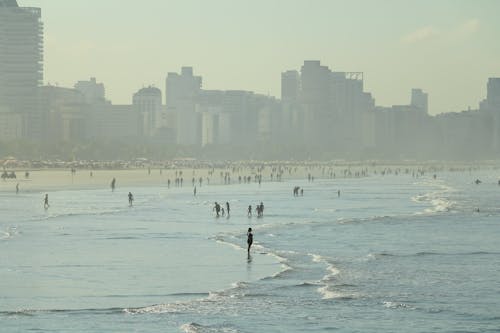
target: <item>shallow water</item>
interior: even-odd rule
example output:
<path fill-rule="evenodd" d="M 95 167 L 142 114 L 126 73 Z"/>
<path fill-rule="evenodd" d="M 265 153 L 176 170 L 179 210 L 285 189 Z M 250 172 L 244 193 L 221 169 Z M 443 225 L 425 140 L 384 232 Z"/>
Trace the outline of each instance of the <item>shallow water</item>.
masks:
<path fill-rule="evenodd" d="M 272 183 L 200 187 L 195 199 L 190 188 L 141 187 L 119 189 L 112 194 L 108 189 L 50 192 L 51 207 L 46 211 L 42 207 L 43 193 L 0 193 L 1 210 L 0 233 L 0 320 L 2 332 L 18 332 L 30 330 L 65 332 L 358 332 L 500 332 L 500 234 L 499 209 L 500 190 L 493 172 L 477 173 L 442 173 L 436 181 L 430 177 L 413 178 L 407 175 L 325 180 Z M 231 217 L 215 219 L 212 213 L 213 201 L 231 202 Z M 264 218 L 247 218 L 246 207 L 261 202 L 266 206 Z M 254 230 L 255 243 L 250 259 L 245 252 L 246 230 L 250 225 Z M 293 198 L 291 189 L 297 185 L 304 188 L 304 197 Z M 133 191 L 136 200 L 131 208 L 127 205 L 127 191 Z M 474 185 L 472 180 L 480 177 L 484 184 Z"/>

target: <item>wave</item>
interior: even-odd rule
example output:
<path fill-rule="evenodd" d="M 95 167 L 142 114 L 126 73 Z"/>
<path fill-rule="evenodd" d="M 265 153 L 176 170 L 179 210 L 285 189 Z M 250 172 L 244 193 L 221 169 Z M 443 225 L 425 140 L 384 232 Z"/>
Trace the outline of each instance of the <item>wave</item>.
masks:
<path fill-rule="evenodd" d="M 336 280 L 338 275 L 340 274 L 340 270 L 336 267 L 330 258 L 321 255 L 315 254 L 309 254 L 312 258 L 313 262 L 325 264 L 327 273 L 323 276 L 319 282 L 321 286 L 316 290 L 321 296 L 323 300 L 334 299 L 345 300 L 349 300 L 357 298 L 357 294 L 345 292 L 338 290 L 342 287 L 346 287 L 346 284 L 336 285 L 331 284 L 331 282 Z"/>
<path fill-rule="evenodd" d="M 431 199 L 430 202 L 432 204 L 432 208 L 425 209 L 424 212 L 427 213 L 434 213 L 447 212 L 451 210 L 455 204 L 455 202 L 444 198 L 434 198 L 436 199 Z"/>
<path fill-rule="evenodd" d="M 183 332 L 188 333 L 237 333 L 240 332 L 236 329 L 230 326 L 221 325 L 207 326 L 202 325 L 194 322 L 190 323 L 187 323 L 180 326 L 180 328 Z"/>
<path fill-rule="evenodd" d="M 118 209 L 96 212 L 95 210 L 91 210 L 80 212 L 74 213 L 76 212 L 68 213 L 51 213 L 47 215 L 37 216 L 30 219 L 29 221 L 36 221 L 45 220 L 45 221 L 49 220 L 65 218 L 69 217 L 86 216 L 105 216 L 119 214 L 123 212 L 129 211 L 131 209 L 128 207 L 125 209 Z"/>
<path fill-rule="evenodd" d="M 112 307 L 114 308 L 99 308 L 77 309 L 22 309 L 10 311 L 0 311 L 0 316 L 35 316 L 39 314 L 55 314 L 60 313 L 83 314 L 90 314 L 88 313 L 97 314 L 118 314 L 123 312 L 123 308 Z"/>
<path fill-rule="evenodd" d="M 440 188 L 436 191 L 430 192 L 423 194 L 416 195 L 411 198 L 412 202 L 421 203 L 427 202 L 432 206 L 426 209 L 422 212 L 416 212 L 416 214 L 432 214 L 451 211 L 455 207 L 456 203 L 448 198 L 449 194 L 458 190 L 450 186 L 443 183 L 437 184 Z M 425 185 L 429 185 L 436 186 L 436 184 L 429 183 L 425 183 Z"/>
<path fill-rule="evenodd" d="M 416 308 L 405 303 L 394 302 L 390 301 L 385 301 L 382 303 L 384 307 L 392 309 L 409 309 L 413 310 L 416 309 Z"/>
<path fill-rule="evenodd" d="M 318 288 L 317 291 L 322 295 L 322 299 L 325 300 L 330 300 L 334 299 L 341 300 L 353 300 L 359 298 L 358 294 L 330 290 L 331 286 L 325 285 L 325 286 Z"/>
<path fill-rule="evenodd" d="M 252 246 L 261 254 L 265 254 L 276 258 L 281 265 L 281 270 L 272 275 L 261 278 L 261 280 L 267 280 L 277 278 L 288 272 L 294 269 L 288 264 L 288 260 L 282 256 L 278 252 L 274 252 L 267 248 L 257 242 Z M 211 238 L 215 240 L 216 242 L 230 246 L 237 250 L 245 250 L 247 249 L 240 245 L 241 242 L 239 240 L 235 235 L 230 235 L 224 236 L 222 233 Z M 227 240 L 227 238 L 233 239 L 233 242 Z"/>
<path fill-rule="evenodd" d="M 500 252 L 477 251 L 465 252 L 461 252 L 451 253 L 441 252 L 424 251 L 420 252 L 406 254 L 398 254 L 382 252 L 383 253 L 374 253 L 376 254 L 371 253 L 366 256 L 367 259 L 378 259 L 396 257 L 410 257 L 433 256 L 471 256 L 494 255 L 500 255 Z"/>
<path fill-rule="evenodd" d="M 11 239 L 20 233 L 17 229 L 16 227 L 9 227 L 5 230 L 1 230 L 0 233 L 0 240 L 7 240 Z"/>
<path fill-rule="evenodd" d="M 333 263 L 326 257 L 320 255 L 314 254 L 310 254 L 308 255 L 312 257 L 312 261 L 318 263 L 323 263 L 327 266 L 326 269 L 328 273 L 328 274 L 323 277 L 321 281 L 325 280 L 326 281 L 330 280 L 335 276 L 336 276 L 340 273 L 339 269 L 335 267 Z"/>

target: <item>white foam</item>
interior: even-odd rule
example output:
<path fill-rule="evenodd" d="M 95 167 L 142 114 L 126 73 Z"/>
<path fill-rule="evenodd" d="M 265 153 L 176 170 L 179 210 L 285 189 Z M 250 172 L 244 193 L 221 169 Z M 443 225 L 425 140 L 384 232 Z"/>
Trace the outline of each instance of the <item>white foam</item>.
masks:
<path fill-rule="evenodd" d="M 333 299 L 352 299 L 357 297 L 353 294 L 350 294 L 332 291 L 328 288 L 330 287 L 326 285 L 325 286 L 318 288 L 317 291 L 322 295 L 322 299 L 326 300 Z"/>
<path fill-rule="evenodd" d="M 10 227 L 5 230 L 0 231 L 0 240 L 7 240 L 12 238 L 19 233 L 16 228 L 17 227 Z"/>
<path fill-rule="evenodd" d="M 436 198 L 436 199 L 429 200 L 433 207 L 431 208 L 425 209 L 424 213 L 435 213 L 451 211 L 450 210 L 455 202 L 442 198 Z"/>
<path fill-rule="evenodd" d="M 1 231 L 0 234 L 0 240 L 4 240 L 8 239 L 12 237 L 12 234 L 9 232 Z"/>
<path fill-rule="evenodd" d="M 407 305 L 409 304 L 395 302 L 389 301 L 384 301 L 383 303 L 384 307 L 392 309 L 403 308 L 411 309 L 415 309 L 414 307 Z"/>
<path fill-rule="evenodd" d="M 188 304 L 178 303 L 169 303 L 167 304 L 161 304 L 143 307 L 141 308 L 127 308 L 123 310 L 125 313 L 134 315 L 137 314 L 151 314 L 174 313 L 178 313 L 182 312 L 182 309 L 186 308 Z"/>
<path fill-rule="evenodd" d="M 236 329 L 228 327 L 213 327 L 205 326 L 195 323 L 188 323 L 180 326 L 180 329 L 184 331 L 186 333 L 204 333 L 202 332 L 211 333 L 235 333 L 239 332 Z"/>
<path fill-rule="evenodd" d="M 184 324 L 179 328 L 182 330 L 186 333 L 196 333 L 200 332 L 200 330 L 201 326 L 195 323 L 186 323 L 188 324 Z"/>
<path fill-rule="evenodd" d="M 340 272 L 327 258 L 317 254 L 308 254 L 312 257 L 312 261 L 318 263 L 323 263 L 327 266 L 326 268 L 329 273 L 322 278 L 324 279 L 329 279 L 334 276 L 339 274 Z"/>

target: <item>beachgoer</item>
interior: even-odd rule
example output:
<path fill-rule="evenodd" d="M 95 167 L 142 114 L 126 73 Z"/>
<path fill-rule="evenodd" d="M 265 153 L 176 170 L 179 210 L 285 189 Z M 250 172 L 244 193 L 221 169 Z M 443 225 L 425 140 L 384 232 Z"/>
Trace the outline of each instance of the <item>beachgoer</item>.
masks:
<path fill-rule="evenodd" d="M 250 218 L 252 215 L 252 207 L 250 204 L 248 207 L 247 214 Z"/>
<path fill-rule="evenodd" d="M 113 192 L 114 192 L 116 184 L 116 180 L 114 177 L 111 182 L 111 185 L 110 185 Z"/>
<path fill-rule="evenodd" d="M 264 206 L 263 202 L 261 202 L 259 207 L 259 211 L 261 218 L 263 215 L 264 210 Z"/>
<path fill-rule="evenodd" d="M 193 191 L 195 197 L 197 193 L 197 189 L 195 185 L 194 187 L 194 190 Z"/>
<path fill-rule="evenodd" d="M 49 203 L 48 194 L 45 194 L 44 201 L 44 208 L 47 209 L 50 207 Z"/>
<path fill-rule="evenodd" d="M 220 205 L 216 202 L 215 201 L 214 206 L 213 211 L 214 209 L 216 213 L 216 217 L 219 217 L 220 215 L 220 209 L 221 209 Z"/>
<path fill-rule="evenodd" d="M 226 202 L 226 206 L 227 216 L 228 218 L 230 214 L 230 206 L 229 202 Z"/>
<path fill-rule="evenodd" d="M 129 206 L 132 206 L 133 204 L 133 199 L 134 201 L 133 195 L 130 191 L 128 194 Z"/>
<path fill-rule="evenodd" d="M 17 183 L 16 186 L 16 194 L 20 193 L 19 192 L 19 183 Z"/>
<path fill-rule="evenodd" d="M 251 252 L 250 251 L 251 245 L 252 247 L 253 239 L 252 228 L 248 228 L 247 237 L 247 253 Z"/>

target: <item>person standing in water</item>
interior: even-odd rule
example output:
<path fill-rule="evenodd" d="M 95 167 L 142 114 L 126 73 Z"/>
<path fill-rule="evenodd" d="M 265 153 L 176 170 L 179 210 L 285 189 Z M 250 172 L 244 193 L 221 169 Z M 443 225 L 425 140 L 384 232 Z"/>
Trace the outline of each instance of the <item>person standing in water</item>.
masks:
<path fill-rule="evenodd" d="M 247 213 L 248 217 L 251 217 L 252 215 L 252 206 L 250 205 L 249 204 Z"/>
<path fill-rule="evenodd" d="M 193 191 L 195 197 L 197 193 L 197 189 L 195 185 L 194 187 L 194 190 Z"/>
<path fill-rule="evenodd" d="M 44 201 L 44 208 L 47 209 L 48 209 L 50 205 L 49 204 L 48 194 L 45 194 Z"/>
<path fill-rule="evenodd" d="M 250 249 L 253 243 L 253 237 L 252 228 L 248 228 L 247 237 L 247 251 L 248 255 L 250 253 Z"/>
<path fill-rule="evenodd" d="M 231 216 L 230 215 L 230 206 L 229 202 L 226 202 L 226 205 L 227 217 Z"/>
<path fill-rule="evenodd" d="M 133 199 L 134 201 L 133 195 L 130 191 L 128 194 L 129 206 L 132 206 L 133 204 Z"/>
<path fill-rule="evenodd" d="M 116 179 L 114 177 L 111 182 L 111 185 L 110 185 L 113 192 L 114 192 L 116 183 Z"/>
<path fill-rule="evenodd" d="M 16 186 L 16 194 L 20 193 L 19 192 L 19 183 L 17 183 Z"/>
<path fill-rule="evenodd" d="M 220 215 L 220 209 L 221 211 L 220 203 L 219 205 L 216 201 L 214 204 L 214 208 L 213 209 L 216 213 L 216 217 L 219 217 Z"/>

